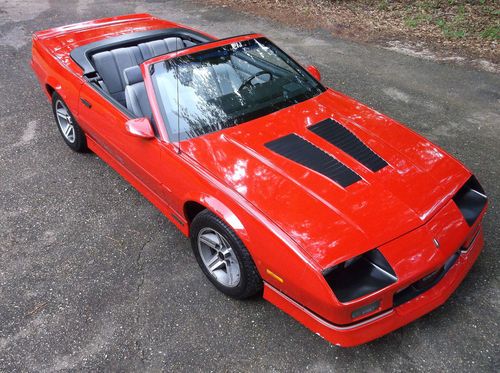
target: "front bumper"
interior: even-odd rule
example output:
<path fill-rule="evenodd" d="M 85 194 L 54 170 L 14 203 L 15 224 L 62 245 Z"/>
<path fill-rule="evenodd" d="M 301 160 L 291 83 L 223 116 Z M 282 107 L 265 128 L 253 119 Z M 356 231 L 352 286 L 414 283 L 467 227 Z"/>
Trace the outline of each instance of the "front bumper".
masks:
<path fill-rule="evenodd" d="M 482 227 L 480 227 L 476 237 L 466 252 L 462 252 L 456 261 L 442 279 L 431 288 L 407 302 L 375 316 L 354 324 L 343 326 L 332 324 L 296 302 L 270 285 L 266 283 L 264 289 L 264 298 L 269 301 L 325 339 L 336 345 L 346 347 L 354 346 L 371 341 L 399 328 L 426 314 L 444 303 L 460 284 L 476 260 L 484 245 L 484 236 Z"/>

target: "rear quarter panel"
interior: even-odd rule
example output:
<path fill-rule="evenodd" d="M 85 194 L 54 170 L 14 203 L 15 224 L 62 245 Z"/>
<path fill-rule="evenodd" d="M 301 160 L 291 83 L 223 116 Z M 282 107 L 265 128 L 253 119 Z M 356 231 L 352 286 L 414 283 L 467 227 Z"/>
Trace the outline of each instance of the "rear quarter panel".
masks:
<path fill-rule="evenodd" d="M 79 92 L 83 79 L 75 73 L 68 70 L 59 59 L 49 52 L 42 41 L 34 34 L 32 40 L 32 49 L 31 66 L 40 84 L 43 91 L 51 102 L 51 90 L 53 90 L 61 96 L 69 108 L 73 115 L 78 116 L 78 108 Z"/>

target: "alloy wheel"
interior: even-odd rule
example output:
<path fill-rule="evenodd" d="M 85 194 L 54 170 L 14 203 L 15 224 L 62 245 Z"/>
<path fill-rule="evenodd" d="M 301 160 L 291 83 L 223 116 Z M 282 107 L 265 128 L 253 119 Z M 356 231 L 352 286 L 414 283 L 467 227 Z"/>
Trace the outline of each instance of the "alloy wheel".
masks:
<path fill-rule="evenodd" d="M 241 276 L 240 264 L 234 251 L 226 239 L 218 232 L 211 228 L 204 228 L 200 230 L 197 238 L 198 250 L 204 265 L 210 274 L 222 285 L 228 287 L 235 287 L 239 284 Z"/>
<path fill-rule="evenodd" d="M 55 106 L 57 121 L 61 131 L 66 140 L 70 142 L 70 143 L 74 143 L 76 138 L 74 124 L 71 116 L 67 107 L 61 100 L 57 100 Z"/>

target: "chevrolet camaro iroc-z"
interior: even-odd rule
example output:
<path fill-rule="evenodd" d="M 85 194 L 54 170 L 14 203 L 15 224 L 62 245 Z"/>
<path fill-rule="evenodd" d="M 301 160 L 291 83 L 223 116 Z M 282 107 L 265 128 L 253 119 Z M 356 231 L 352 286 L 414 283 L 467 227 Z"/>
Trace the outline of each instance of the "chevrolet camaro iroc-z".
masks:
<path fill-rule="evenodd" d="M 260 295 L 329 341 L 337 345 L 352 346 L 375 339 L 414 320 L 441 305 L 458 286 L 478 256 L 483 246 L 482 220 L 487 204 L 485 192 L 469 170 L 439 147 L 394 120 L 322 84 L 318 70 L 314 66 L 303 67 L 263 35 L 255 34 L 219 39 L 202 32 L 146 14 L 134 14 L 68 25 L 33 33 L 31 65 L 52 106 L 58 128 L 66 144 L 76 152 L 92 150 L 136 188 L 191 240 L 194 255 L 205 275 L 221 292 L 238 299 Z"/>

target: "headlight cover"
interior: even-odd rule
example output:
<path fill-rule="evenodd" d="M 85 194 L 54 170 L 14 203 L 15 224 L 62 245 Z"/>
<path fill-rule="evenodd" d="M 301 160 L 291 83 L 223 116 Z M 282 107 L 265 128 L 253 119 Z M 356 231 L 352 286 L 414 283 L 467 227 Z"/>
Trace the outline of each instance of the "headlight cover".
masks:
<path fill-rule="evenodd" d="M 373 249 L 363 254 L 348 260 L 333 267 L 327 269 L 322 273 L 338 300 L 343 303 L 351 301 L 384 288 L 396 282 L 397 278 L 393 269 L 378 249 Z"/>

